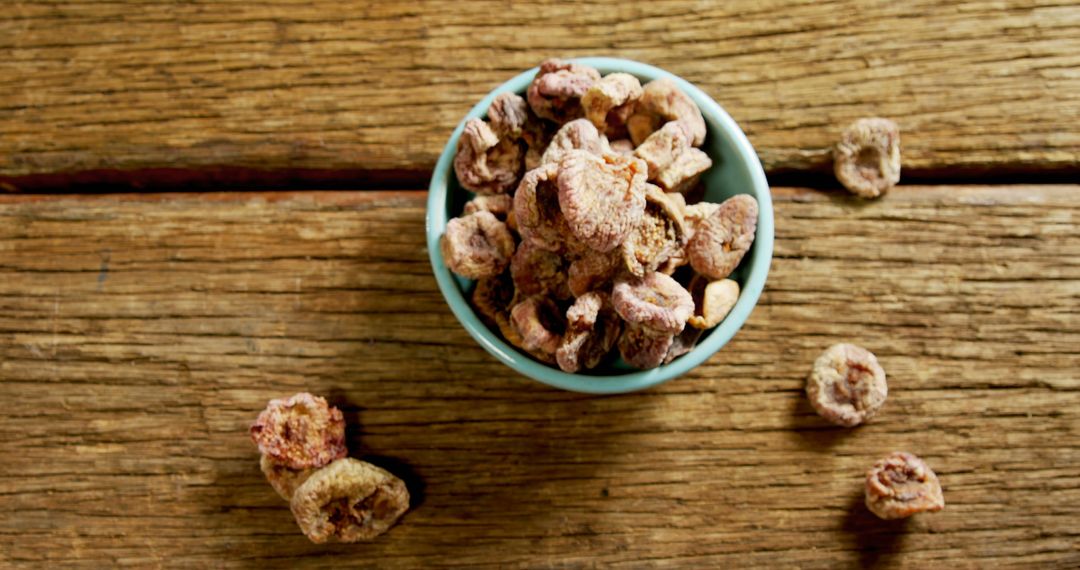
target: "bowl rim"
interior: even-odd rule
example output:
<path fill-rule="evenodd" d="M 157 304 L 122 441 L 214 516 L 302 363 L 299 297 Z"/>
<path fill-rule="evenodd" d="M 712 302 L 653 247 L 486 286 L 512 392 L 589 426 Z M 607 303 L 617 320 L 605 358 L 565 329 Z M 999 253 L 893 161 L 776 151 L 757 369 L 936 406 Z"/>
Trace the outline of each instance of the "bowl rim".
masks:
<path fill-rule="evenodd" d="M 471 337 L 488 352 L 511 369 L 543 384 L 570 391 L 589 394 L 615 394 L 647 389 L 683 375 L 699 365 L 726 345 L 747 320 L 762 293 L 772 259 L 774 234 L 772 200 L 765 174 L 757 154 L 743 132 L 727 112 L 702 90 L 685 80 L 665 70 L 633 60 L 608 57 L 580 57 L 567 60 L 597 68 L 601 73 L 626 72 L 649 81 L 668 77 L 697 103 L 708 123 L 716 122 L 721 128 L 710 136 L 723 136 L 749 171 L 752 188 L 746 189 L 757 199 L 759 210 L 757 233 L 754 246 L 757 250 L 741 289 L 738 301 L 722 322 L 692 350 L 669 363 L 653 369 L 606 376 L 595 376 L 568 373 L 534 360 L 508 344 L 487 328 L 477 316 L 441 257 L 439 239 L 447 221 L 446 203 L 453 158 L 466 120 L 483 117 L 495 97 L 504 92 L 523 92 L 540 68 L 534 67 L 515 76 L 492 90 L 465 115 L 455 128 L 437 162 L 431 179 L 425 220 L 429 257 L 438 286 L 452 312 Z"/>

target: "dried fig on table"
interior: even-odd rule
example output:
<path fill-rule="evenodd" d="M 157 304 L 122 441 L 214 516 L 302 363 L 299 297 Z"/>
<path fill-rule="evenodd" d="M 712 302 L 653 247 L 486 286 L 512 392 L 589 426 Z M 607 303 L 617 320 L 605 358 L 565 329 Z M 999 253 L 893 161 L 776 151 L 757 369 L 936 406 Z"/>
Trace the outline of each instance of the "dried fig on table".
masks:
<path fill-rule="evenodd" d="M 900 178 L 900 134 L 898 125 L 891 120 L 880 118 L 864 118 L 856 121 L 847 127 L 834 150 L 834 171 L 837 178 L 846 189 L 855 194 L 865 198 L 875 198 L 883 194 L 898 183 Z"/>
<path fill-rule="evenodd" d="M 691 265 L 696 272 L 712 279 L 723 279 L 729 276 L 737 267 L 752 245 L 755 236 L 758 213 L 757 201 L 751 195 L 739 194 L 723 202 L 718 209 L 695 226 L 693 235 L 686 247 L 686 252 Z"/>
<path fill-rule="evenodd" d="M 610 251 L 620 244 L 642 217 L 645 207 L 645 164 L 639 160 L 613 155 L 597 157 L 581 150 L 569 151 L 559 164 L 558 185 L 559 204 L 571 233 L 592 250 L 602 253 Z"/>
<path fill-rule="evenodd" d="M 401 480 L 383 469 L 352 458 L 342 458 L 315 472 L 295 490 L 290 505 L 297 523 L 308 538 L 314 543 L 339 542 L 348 543 L 371 540 L 387 531 L 409 508 L 409 492 Z"/>
<path fill-rule="evenodd" d="M 645 84 L 642 96 L 637 103 L 635 115 L 631 117 L 629 126 L 631 137 L 637 145 L 667 121 L 682 121 L 691 137 L 691 145 L 700 146 L 706 137 L 706 123 L 696 103 L 677 86 L 674 80 L 662 77 Z M 652 130 L 647 130 L 647 126 L 652 126 Z"/>
<path fill-rule="evenodd" d="M 806 390 L 811 405 L 819 415 L 832 423 L 846 427 L 852 427 L 860 424 L 874 416 L 884 403 L 888 393 L 885 373 L 874 355 L 865 349 L 856 345 L 841 343 L 832 346 L 816 359 L 807 381 Z"/>
<path fill-rule="evenodd" d="M 567 328 L 561 343 L 556 352 L 556 359 L 559 366 L 565 372 L 573 373 L 583 369 L 591 369 L 599 364 L 615 345 L 621 331 L 621 322 L 611 307 L 609 295 L 598 292 L 589 292 L 579 297 L 567 312 Z"/>
<path fill-rule="evenodd" d="M 584 110 L 581 104 L 581 99 L 601 76 L 597 70 L 589 66 L 555 59 L 549 59 L 542 62 L 536 76 L 527 89 L 527 100 L 534 113 L 539 117 L 561 123 L 583 117 Z"/>
<path fill-rule="evenodd" d="M 936 512 L 942 510 L 945 505 L 941 486 L 937 476 L 921 458 L 907 452 L 893 452 L 873 465 L 866 475 L 865 504 L 872 513 L 883 519 L 896 519 L 905 518 L 921 512 Z"/>
<path fill-rule="evenodd" d="M 465 125 L 459 140 L 457 151 L 453 163 L 457 178 L 462 187 L 478 194 L 496 194 L 508 192 L 516 185 L 522 176 L 524 164 L 524 150 L 519 142 L 506 138 L 500 139 L 487 123 L 478 119 L 470 119 Z"/>
<path fill-rule="evenodd" d="M 662 273 L 652 272 L 641 278 L 622 278 L 615 282 L 612 297 L 615 311 L 628 323 L 671 334 L 677 334 L 681 332 L 694 309 L 693 299 L 688 291 L 674 279 Z"/>
<path fill-rule="evenodd" d="M 478 211 L 471 214 L 449 220 L 444 234 L 440 240 L 440 248 L 444 261 L 449 269 L 457 274 L 470 279 L 477 279 L 498 275 L 507 267 L 515 248 L 514 239 L 505 223 L 498 220 L 490 211 Z"/>
<path fill-rule="evenodd" d="M 587 119 L 578 119 L 567 123 L 558 130 L 541 157 L 540 164 L 559 163 L 566 154 L 573 150 L 582 150 L 598 156 L 606 150 L 604 139 L 597 129 Z"/>
<path fill-rule="evenodd" d="M 681 209 L 654 185 L 646 184 L 646 204 L 645 211 L 641 219 L 623 241 L 620 248 L 626 270 L 636 276 L 641 277 L 664 266 L 670 261 L 675 261 L 670 265 L 672 270 L 683 262 L 685 247 L 687 243 L 686 230 Z"/>
<path fill-rule="evenodd" d="M 633 112 L 636 101 L 642 96 L 643 90 L 639 80 L 632 75 L 624 73 L 612 73 L 595 82 L 582 98 L 581 102 L 586 116 L 600 131 L 610 136 L 626 136 L 626 122 Z"/>
<path fill-rule="evenodd" d="M 261 452 L 278 464 L 291 469 L 298 470 L 320 467 L 346 455 L 344 418 L 340 410 L 327 404 L 325 399 L 305 392 L 296 394 L 286 399 L 272 399 L 250 428 L 250 436 Z"/>

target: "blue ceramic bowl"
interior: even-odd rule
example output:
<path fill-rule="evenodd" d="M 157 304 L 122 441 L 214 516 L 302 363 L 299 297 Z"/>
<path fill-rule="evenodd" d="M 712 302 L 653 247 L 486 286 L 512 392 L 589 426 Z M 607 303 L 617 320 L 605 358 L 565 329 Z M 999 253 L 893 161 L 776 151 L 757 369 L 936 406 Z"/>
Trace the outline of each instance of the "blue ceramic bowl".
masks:
<path fill-rule="evenodd" d="M 744 134 L 729 115 L 704 92 L 684 80 L 658 68 L 630 60 L 601 57 L 590 57 L 573 60 L 594 67 L 602 73 L 625 72 L 637 76 L 643 83 L 665 77 L 673 79 L 699 106 L 707 123 L 708 135 L 702 148 L 714 160 L 714 165 L 703 177 L 707 189 L 704 200 L 718 203 L 735 194 L 746 193 L 755 197 L 760 207 L 755 243 L 731 278 L 740 283 L 740 299 L 721 324 L 705 333 L 692 351 L 658 368 L 642 371 L 631 368 L 619 361 L 586 373 L 570 374 L 536 361 L 507 343 L 496 332 L 490 331 L 474 312 L 468 301 L 474 283 L 455 275 L 447 269 L 440 252 L 439 240 L 449 219 L 459 214 L 464 203 L 473 196 L 457 184 L 452 162 L 464 122 L 472 118 L 483 118 L 495 95 L 509 91 L 523 94 L 536 73 L 537 67 L 523 72 L 495 89 L 473 107 L 453 132 L 436 165 L 430 185 L 426 219 L 427 245 L 436 280 L 453 313 L 472 337 L 492 355 L 519 373 L 553 387 L 584 393 L 602 394 L 623 393 L 651 387 L 680 376 L 703 362 L 728 342 L 746 321 L 762 292 L 772 257 L 774 235 L 773 212 L 769 188 L 758 157 Z"/>

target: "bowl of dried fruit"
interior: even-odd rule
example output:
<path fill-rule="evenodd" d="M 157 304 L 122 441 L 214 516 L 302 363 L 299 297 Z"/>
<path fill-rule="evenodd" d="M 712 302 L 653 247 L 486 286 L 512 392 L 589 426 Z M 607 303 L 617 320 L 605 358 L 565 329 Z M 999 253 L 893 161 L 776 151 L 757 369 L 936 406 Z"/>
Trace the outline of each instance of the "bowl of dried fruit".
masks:
<path fill-rule="evenodd" d="M 773 214 L 768 185 L 757 155 L 737 124 L 714 100 L 692 84 L 659 68 L 623 59 L 596 57 L 548 61 L 503 83 L 472 108 L 452 134 L 433 172 L 427 208 L 427 244 L 436 280 L 453 313 L 467 331 L 488 353 L 523 375 L 560 389 L 599 394 L 622 393 L 651 387 L 686 373 L 722 348 L 746 321 L 764 286 L 773 251 Z"/>

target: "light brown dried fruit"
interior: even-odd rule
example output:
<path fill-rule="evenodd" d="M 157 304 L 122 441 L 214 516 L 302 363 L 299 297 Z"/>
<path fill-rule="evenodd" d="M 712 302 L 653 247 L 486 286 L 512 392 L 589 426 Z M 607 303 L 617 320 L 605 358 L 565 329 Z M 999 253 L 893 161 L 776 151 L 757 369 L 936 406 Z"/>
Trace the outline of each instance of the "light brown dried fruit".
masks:
<path fill-rule="evenodd" d="M 673 164 L 678 156 L 691 148 L 691 135 L 681 122 L 669 122 L 646 138 L 634 151 L 634 155 L 645 161 L 648 167 L 648 177 L 650 181 L 655 180 L 658 174 Z"/>
<path fill-rule="evenodd" d="M 559 346 L 566 328 L 565 317 L 554 302 L 546 297 L 535 296 L 527 298 L 514 306 L 511 310 L 511 323 L 521 339 L 521 346 L 543 360 L 550 362 L 554 362 L 555 353 Z"/>
<path fill-rule="evenodd" d="M 664 124 L 664 120 L 659 116 L 644 112 L 636 112 L 627 119 L 627 130 L 632 143 L 635 147 L 641 144 L 652 134 Z"/>
<path fill-rule="evenodd" d="M 649 369 L 657 367 L 663 363 L 674 341 L 674 334 L 654 330 L 635 324 L 627 323 L 624 327 L 618 342 L 620 354 L 626 363 L 640 369 Z"/>
<path fill-rule="evenodd" d="M 820 416 L 835 424 L 847 427 L 853 427 L 873 417 L 885 402 L 888 390 L 885 373 L 874 355 L 865 349 L 856 345 L 841 343 L 832 346 L 816 359 L 807 381 L 806 390 L 811 405 Z"/>
<path fill-rule="evenodd" d="M 495 97 L 488 110 L 488 119 L 492 130 L 501 138 L 518 139 L 522 137 L 529 119 L 530 112 L 526 100 L 515 93 L 505 92 Z"/>
<path fill-rule="evenodd" d="M 740 294 L 740 288 L 737 282 L 729 279 L 718 280 L 710 282 L 700 276 L 696 276 L 690 285 L 690 291 L 695 303 L 695 314 L 688 319 L 688 324 L 699 329 L 706 329 L 714 327 L 721 323 L 737 302 Z"/>
<path fill-rule="evenodd" d="M 624 239 L 620 246 L 625 267 L 631 274 L 640 277 L 664 267 L 672 270 L 683 262 L 685 247 L 687 243 L 687 234 L 681 211 L 658 187 L 646 183 L 646 208 L 641 220 Z"/>
<path fill-rule="evenodd" d="M 281 465 L 297 470 L 320 467 L 346 455 L 344 432 L 344 419 L 341 411 L 334 407 L 330 407 L 325 399 L 305 392 L 296 394 L 286 399 L 272 399 L 250 428 L 250 436 L 262 453 Z"/>
<path fill-rule="evenodd" d="M 315 469 L 293 469 L 277 462 L 267 455 L 263 454 L 260 458 L 260 468 L 274 490 L 285 500 L 289 501 L 297 488 L 308 479 Z"/>
<path fill-rule="evenodd" d="M 667 364 L 671 362 L 676 358 L 690 352 L 695 347 L 697 342 L 703 333 L 703 330 L 692 327 L 686 327 L 680 334 L 674 336 L 673 341 L 664 358 L 663 363 Z"/>
<path fill-rule="evenodd" d="M 682 331 L 689 317 L 693 314 L 694 304 L 690 293 L 674 279 L 661 273 L 653 272 L 640 279 L 619 278 L 614 285 L 612 297 L 614 307 L 619 316 L 631 324 L 639 325 L 657 331 L 676 335 Z"/>
<path fill-rule="evenodd" d="M 518 248 L 511 261 L 510 269 L 514 284 L 519 294 L 526 296 L 541 295 L 549 295 L 559 299 L 567 299 L 572 296 L 567 283 L 566 261 L 561 255 L 537 247 L 528 242 L 523 242 Z"/>
<path fill-rule="evenodd" d="M 609 296 L 605 293 L 591 292 L 579 297 L 566 312 L 567 328 L 561 343 L 556 352 L 556 359 L 559 366 L 564 372 L 573 373 L 581 369 L 590 369 L 599 364 L 615 345 L 621 331 L 621 322 L 611 308 Z"/>
<path fill-rule="evenodd" d="M 544 164 L 526 173 L 514 196 L 513 216 L 518 226 L 523 242 L 529 242 L 540 248 L 559 253 L 577 253 L 586 249 L 585 245 L 581 243 L 574 237 L 560 208 L 557 183 L 559 175 L 559 164 Z"/>
<path fill-rule="evenodd" d="M 639 80 L 630 74 L 622 73 L 612 73 L 595 82 L 581 99 L 586 117 L 601 131 L 610 135 L 626 133 L 626 121 L 633 112 L 635 102 L 644 94 Z"/>
<path fill-rule="evenodd" d="M 673 80 L 666 78 L 661 78 L 650 82 L 645 85 L 642 96 L 638 102 L 637 113 L 655 116 L 665 121 L 682 121 L 691 135 L 693 146 L 700 146 L 703 142 L 706 135 L 706 125 L 700 110 L 694 101 L 679 88 Z"/>
<path fill-rule="evenodd" d="M 457 150 L 453 163 L 457 178 L 462 187 L 479 194 L 492 194 L 505 193 L 516 185 L 522 174 L 524 163 L 524 150 L 519 143 L 511 139 L 500 139 L 485 121 L 473 118 L 466 122 L 458 144 Z"/>
<path fill-rule="evenodd" d="M 561 210 L 573 235 L 592 250 L 602 253 L 610 251 L 620 244 L 641 218 L 645 208 L 645 164 L 639 160 L 613 155 L 597 157 L 580 150 L 569 151 L 559 164 L 558 185 L 559 190 L 558 197 Z"/>
<path fill-rule="evenodd" d="M 515 289 L 509 272 L 505 271 L 496 276 L 484 278 L 478 280 L 472 294 L 473 304 L 482 318 L 490 324 L 497 324 L 500 317 L 508 318 L 510 306 L 515 294 Z"/>
<path fill-rule="evenodd" d="M 290 506 L 297 523 L 306 536 L 314 543 L 338 542 L 347 543 L 372 540 L 393 526 L 409 508 L 409 493 L 403 481 L 379 467 L 351 458 L 342 458 L 313 473 L 293 494 Z"/>
<path fill-rule="evenodd" d="M 675 157 L 674 161 L 657 173 L 655 183 L 668 192 L 687 192 L 696 186 L 702 174 L 708 170 L 713 164 L 711 158 L 698 148 L 688 148 Z"/>
<path fill-rule="evenodd" d="M 464 205 L 463 215 L 467 215 L 480 211 L 486 211 L 491 213 L 497 218 L 503 221 L 507 220 L 507 216 L 513 205 L 513 198 L 507 194 L 498 194 L 494 195 L 478 195 Z"/>
<path fill-rule="evenodd" d="M 691 266 L 700 274 L 713 279 L 724 279 L 734 271 L 752 245 L 755 235 L 758 213 L 757 201 L 754 197 L 746 194 L 739 194 L 723 202 L 718 209 L 707 218 L 695 226 L 693 236 L 689 241 L 686 250 Z"/>
<path fill-rule="evenodd" d="M 834 171 L 837 178 L 846 189 L 855 194 L 867 198 L 875 198 L 886 192 L 899 182 L 901 165 L 900 150 L 900 134 L 898 125 L 893 121 L 882 118 L 864 118 L 856 121 L 847 127 L 834 151 Z"/>
<path fill-rule="evenodd" d="M 579 297 L 589 292 L 610 286 L 612 281 L 618 273 L 623 264 L 621 255 L 617 249 L 613 253 L 585 255 L 571 262 L 567 271 L 568 284 L 571 292 L 575 297 Z"/>
<path fill-rule="evenodd" d="M 540 164 L 559 163 L 567 153 L 573 150 L 582 150 L 598 156 L 602 154 L 605 149 L 604 139 L 594 126 L 586 119 L 578 119 L 569 122 L 562 126 L 552 139 L 541 157 Z"/>
<path fill-rule="evenodd" d="M 447 224 L 445 232 L 440 241 L 440 249 L 446 266 L 456 274 L 471 279 L 476 279 L 498 275 L 507 267 L 514 250 L 514 239 L 506 225 L 488 211 L 478 211 L 468 215 L 451 219 Z"/>
<path fill-rule="evenodd" d="M 936 512 L 942 510 L 945 505 L 941 485 L 936 475 L 921 458 L 906 452 L 893 452 L 873 465 L 866 475 L 865 502 L 868 509 L 878 517 L 886 520 L 905 518 L 921 512 Z"/>
<path fill-rule="evenodd" d="M 688 236 L 688 239 L 692 238 L 693 234 L 701 223 L 720 208 L 720 204 L 709 202 L 699 202 L 686 205 L 683 209 L 685 222 Z M 679 193 L 680 197 L 683 194 Z"/>
<path fill-rule="evenodd" d="M 585 113 L 580 100 L 601 76 L 597 70 L 589 66 L 555 59 L 548 59 L 541 63 L 538 73 L 527 89 L 527 100 L 534 113 L 540 117 L 561 123 L 582 117 Z"/>

